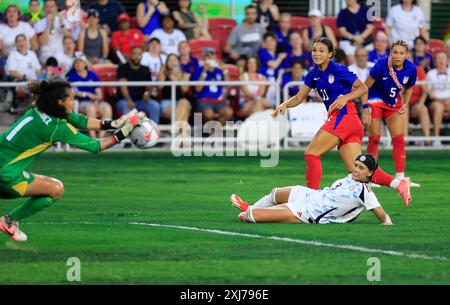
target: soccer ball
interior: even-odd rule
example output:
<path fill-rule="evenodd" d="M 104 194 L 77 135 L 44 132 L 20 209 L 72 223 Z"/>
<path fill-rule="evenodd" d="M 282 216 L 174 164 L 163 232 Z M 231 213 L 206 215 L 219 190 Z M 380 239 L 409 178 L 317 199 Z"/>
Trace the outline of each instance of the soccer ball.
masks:
<path fill-rule="evenodd" d="M 160 131 L 158 125 L 153 121 L 147 118 L 143 122 L 134 128 L 129 137 L 131 141 L 137 148 L 142 149 L 147 149 L 152 147 L 157 144 L 160 136 Z"/>

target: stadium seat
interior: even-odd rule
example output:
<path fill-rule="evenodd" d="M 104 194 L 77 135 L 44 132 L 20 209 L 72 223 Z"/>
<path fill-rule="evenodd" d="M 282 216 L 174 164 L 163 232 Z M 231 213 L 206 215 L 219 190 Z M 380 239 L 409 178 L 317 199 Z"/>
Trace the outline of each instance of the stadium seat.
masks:
<path fill-rule="evenodd" d="M 191 55 L 199 60 L 203 59 L 202 53 L 203 49 L 208 48 L 212 48 L 216 50 L 216 56 L 218 60 L 222 60 L 223 58 L 222 49 L 220 46 L 220 42 L 216 40 L 193 39 L 188 41 L 189 45 L 191 48 Z"/>
<path fill-rule="evenodd" d="M 219 41 L 221 50 L 223 50 L 223 49 L 230 34 L 232 30 L 237 24 L 236 20 L 231 18 L 210 18 L 208 21 L 208 29 L 210 34 L 213 39 Z"/>
<path fill-rule="evenodd" d="M 375 18 L 373 21 L 374 30 L 372 34 L 373 38 L 375 38 L 377 33 L 380 31 L 385 31 L 384 19 L 382 18 Z"/>
<path fill-rule="evenodd" d="M 96 73 L 101 81 L 117 81 L 117 65 L 102 65 L 98 66 L 94 66 L 92 67 L 92 71 Z M 103 85 L 102 89 L 104 97 L 104 99 L 108 101 L 116 95 L 116 87 L 111 87 L 113 86 L 104 87 Z"/>
<path fill-rule="evenodd" d="M 291 29 L 295 31 L 299 31 L 300 32 L 301 30 L 310 26 L 310 22 L 309 18 L 305 17 L 295 16 L 291 16 Z"/>
<path fill-rule="evenodd" d="M 337 40 L 339 40 L 340 36 L 340 34 L 339 30 L 337 26 L 337 18 L 335 17 L 326 17 L 322 18 L 322 24 L 323 24 L 330 27 L 335 35 Z"/>
<path fill-rule="evenodd" d="M 443 40 L 435 39 L 429 39 L 428 42 L 428 51 L 432 56 L 434 62 L 436 59 L 436 54 L 440 52 L 445 52 L 445 44 Z"/>

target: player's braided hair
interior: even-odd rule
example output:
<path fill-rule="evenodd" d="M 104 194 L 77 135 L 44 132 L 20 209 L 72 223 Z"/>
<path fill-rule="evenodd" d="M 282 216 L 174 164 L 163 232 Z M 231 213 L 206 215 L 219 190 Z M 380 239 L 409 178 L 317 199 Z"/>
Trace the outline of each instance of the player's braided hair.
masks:
<path fill-rule="evenodd" d="M 31 98 L 31 105 L 35 107 L 40 111 L 52 116 L 63 119 L 67 119 L 68 115 L 64 106 L 60 104 L 60 100 L 65 100 L 70 94 L 71 86 L 69 82 L 63 81 L 44 81 L 40 82 L 34 82 L 28 85 Z"/>
<path fill-rule="evenodd" d="M 389 73 L 396 85 L 400 90 L 403 90 L 403 86 L 402 85 L 399 81 L 395 72 L 393 68 L 392 60 L 392 50 L 389 56 L 388 61 L 388 65 Z M 406 51 L 408 51 L 408 45 L 405 41 L 401 40 L 398 40 L 394 42 L 391 47 L 391 51 L 394 47 L 398 45 L 406 48 Z"/>

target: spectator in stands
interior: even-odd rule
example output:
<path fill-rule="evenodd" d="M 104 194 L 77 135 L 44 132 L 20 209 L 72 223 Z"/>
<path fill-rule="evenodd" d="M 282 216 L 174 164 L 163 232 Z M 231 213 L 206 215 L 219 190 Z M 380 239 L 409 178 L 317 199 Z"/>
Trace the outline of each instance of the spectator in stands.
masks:
<path fill-rule="evenodd" d="M 156 123 L 159 123 L 160 115 L 160 104 L 151 99 L 151 86 L 144 87 L 142 86 L 120 86 L 118 93 L 117 109 L 121 114 L 125 114 L 134 108 L 136 108 L 140 111 L 144 111 L 148 117 Z M 118 67 L 117 77 L 119 81 L 151 81 L 151 75 L 148 68 L 140 64 L 143 52 L 141 48 L 137 46 L 134 46 L 127 63 L 123 64 Z"/>
<path fill-rule="evenodd" d="M 191 49 L 188 42 L 184 41 L 179 43 L 179 51 L 180 63 L 184 72 L 189 74 L 191 77 L 195 71 L 200 67 L 199 62 L 196 58 L 192 56 L 191 51 Z"/>
<path fill-rule="evenodd" d="M 291 49 L 290 45 L 289 44 L 289 37 L 292 32 L 291 27 L 292 26 L 291 19 L 291 14 L 287 13 L 281 13 L 280 18 L 279 25 L 275 33 L 276 33 L 278 39 L 277 48 L 277 53 L 290 53 Z"/>
<path fill-rule="evenodd" d="M 431 84 L 430 95 L 431 103 L 430 108 L 433 114 L 434 136 L 439 136 L 444 114 L 450 112 L 450 69 L 448 66 L 448 58 L 445 52 L 441 52 L 436 55 L 436 68 L 431 70 L 427 74 L 427 80 L 432 81 L 446 82 L 445 83 L 435 84 Z M 434 141 L 432 146 L 439 147 L 443 144 L 439 141 Z"/>
<path fill-rule="evenodd" d="M 373 41 L 372 34 L 374 27 L 368 17 L 369 15 L 367 6 L 358 4 L 357 0 L 346 0 L 347 8 L 341 10 L 338 15 L 337 20 L 337 26 L 338 26 L 341 38 L 340 44 L 340 48 L 343 49 L 347 57 L 348 64 L 353 64 L 355 51 L 358 46 L 363 46 L 371 50 L 373 47 Z"/>
<path fill-rule="evenodd" d="M 33 81 L 37 80 L 41 67 L 35 52 L 29 49 L 28 40 L 25 34 L 18 34 L 15 39 L 15 43 L 17 50 L 13 50 L 9 55 L 6 62 L 5 69 L 6 74 L 11 81 Z"/>
<path fill-rule="evenodd" d="M 44 18 L 44 14 L 41 11 L 40 1 L 38 0 L 30 0 L 29 3 L 29 12 L 25 14 L 21 15 L 21 20 L 25 22 L 28 22 L 32 27 L 43 18 Z"/>
<path fill-rule="evenodd" d="M 378 31 L 375 37 L 374 45 L 374 49 L 369 52 L 368 57 L 368 61 L 371 62 L 375 63 L 380 59 L 386 56 L 389 56 L 390 52 L 389 47 L 389 40 L 387 35 L 382 31 Z"/>
<path fill-rule="evenodd" d="M 430 137 L 430 118 L 429 111 L 425 104 L 428 96 L 428 86 L 424 85 L 419 85 L 417 84 L 412 87 L 412 93 L 409 104 L 410 105 L 405 114 L 405 129 L 404 136 L 407 137 L 409 133 L 409 118 L 418 118 L 420 122 L 421 127 L 423 136 Z M 416 66 L 417 72 L 417 81 L 422 81 L 426 80 L 426 73 L 424 69 L 420 66 Z M 407 59 L 413 62 L 414 53 L 410 50 L 408 53 Z M 421 140 L 418 144 L 420 145 L 425 144 Z M 425 143 L 429 144 L 428 142 Z"/>
<path fill-rule="evenodd" d="M 65 73 L 67 73 L 72 69 L 73 63 L 78 54 L 83 54 L 79 52 L 75 52 L 76 47 L 75 42 L 71 36 L 66 36 L 63 40 L 63 51 L 55 54 L 55 58 L 56 58 L 58 62 L 60 67 L 62 68 Z"/>
<path fill-rule="evenodd" d="M 39 82 L 44 80 L 49 81 L 65 80 L 65 75 L 64 70 L 60 67 L 58 66 L 58 62 L 55 57 L 49 57 L 46 62 L 44 67 L 42 67 L 41 71 L 38 77 Z"/>
<path fill-rule="evenodd" d="M 369 76 L 369 72 L 370 70 L 374 65 L 374 63 L 368 61 L 368 53 L 367 49 L 361 46 L 356 49 L 355 54 L 355 63 L 354 63 L 348 67 L 350 71 L 355 73 L 358 77 L 361 82 L 365 82 L 366 78 Z"/>
<path fill-rule="evenodd" d="M 284 90 L 284 88 L 289 82 L 296 81 L 301 81 L 303 80 L 304 72 L 303 63 L 300 61 L 293 61 L 288 72 L 283 73 L 281 83 L 281 89 Z M 300 85 L 295 85 L 297 86 L 291 86 L 288 91 L 289 93 L 289 97 L 292 97 L 296 95 L 300 89 Z"/>
<path fill-rule="evenodd" d="M 161 16 L 169 14 L 169 10 L 164 2 L 156 0 L 147 0 L 138 4 L 136 12 L 137 22 L 142 32 L 147 40 L 148 40 L 154 31 L 161 28 Z"/>
<path fill-rule="evenodd" d="M 246 117 L 256 112 L 259 112 L 272 107 L 272 106 L 264 97 L 266 93 L 267 89 L 267 85 L 248 84 L 242 86 L 242 93 L 239 105 L 240 105 L 240 110 L 243 116 Z M 266 77 L 262 74 L 258 72 L 260 69 L 259 64 L 260 66 L 259 58 L 256 56 L 250 56 L 246 59 L 245 66 L 245 72 L 240 76 L 240 80 L 248 82 L 255 81 L 267 81 Z"/>
<path fill-rule="evenodd" d="M 161 81 L 189 81 L 190 75 L 184 72 L 181 67 L 178 56 L 174 54 L 169 54 L 167 58 L 165 66 L 161 69 L 158 80 Z M 191 105 L 186 96 L 189 90 L 189 86 L 176 86 L 176 113 L 175 122 L 183 122 L 187 123 L 190 115 Z M 171 119 L 172 107 L 172 101 L 171 86 L 159 86 L 160 96 L 161 116 L 166 119 Z"/>
<path fill-rule="evenodd" d="M 312 9 L 308 12 L 308 16 L 311 24 L 308 28 L 306 28 L 302 31 L 302 35 L 304 48 L 307 52 L 311 52 L 312 46 L 316 40 L 322 37 L 329 38 L 332 42 L 335 48 L 337 47 L 338 43 L 335 35 L 332 29 L 328 26 L 322 24 L 321 19 L 323 17 L 321 11 L 317 9 Z"/>
<path fill-rule="evenodd" d="M 161 17 L 162 28 L 156 30 L 152 33 L 151 38 L 156 37 L 161 41 L 161 52 L 167 55 L 172 53 L 178 55 L 178 47 L 179 43 L 186 40 L 185 35 L 179 30 L 175 28 L 176 21 L 172 15 L 166 15 Z"/>
<path fill-rule="evenodd" d="M 427 48 L 427 41 L 424 37 L 420 36 L 414 39 L 414 61 L 413 59 L 414 64 L 420 66 L 427 72 L 434 68 L 433 62 L 431 54 L 430 54 L 426 52 Z"/>
<path fill-rule="evenodd" d="M 266 32 L 263 37 L 263 47 L 259 50 L 258 54 L 260 66 L 260 72 L 269 80 L 277 80 L 279 73 L 280 69 L 282 68 L 282 64 L 287 55 L 286 53 L 276 53 L 277 47 L 277 37 L 275 33 L 271 32 Z M 246 63 L 248 66 L 248 59 Z"/>
<path fill-rule="evenodd" d="M 419 36 L 428 37 L 427 23 L 424 17 L 424 15 L 420 7 L 416 5 L 416 0 L 400 0 L 401 3 L 393 6 L 388 12 L 386 20 L 386 29 L 391 41 L 402 40 L 406 41 L 410 49 L 412 49 L 414 39 Z"/>
<path fill-rule="evenodd" d="M 174 17 L 178 23 L 178 29 L 182 30 L 188 40 L 193 39 L 205 39 L 210 40 L 211 36 L 208 31 L 208 16 L 206 10 L 204 6 L 199 6 L 199 10 L 202 12 L 203 20 L 201 19 L 199 15 L 191 10 L 191 0 L 178 0 L 178 9 L 173 13 Z"/>
<path fill-rule="evenodd" d="M 70 31 L 73 38 L 76 42 L 78 40 L 80 32 L 86 27 L 86 23 L 87 13 L 81 9 L 80 4 L 78 0 L 66 0 L 65 4 L 65 8 L 59 13 L 65 24 L 68 31 Z"/>
<path fill-rule="evenodd" d="M 84 114 L 89 117 L 96 118 L 100 118 L 103 120 L 112 119 L 112 109 L 110 104 L 102 100 L 103 96 L 101 88 L 97 86 L 74 86 L 75 97 L 79 102 L 79 112 Z M 67 76 L 67 80 L 70 82 L 98 82 L 100 80 L 96 73 L 88 69 L 88 63 L 87 59 L 83 54 L 75 59 L 72 69 Z M 99 138 L 104 138 L 107 132 L 103 130 L 99 132 Z M 91 137 L 95 137 L 95 131 L 91 130 L 90 129 L 89 134 Z"/>
<path fill-rule="evenodd" d="M 344 50 L 340 48 L 338 48 L 335 50 L 334 59 L 335 63 L 348 66 L 347 57 L 347 56 Z"/>
<path fill-rule="evenodd" d="M 259 0 L 257 6 L 257 22 L 264 27 L 266 31 L 275 32 L 278 25 L 278 22 L 280 18 L 279 10 L 277 5 L 273 3 L 273 0 Z"/>
<path fill-rule="evenodd" d="M 111 40 L 111 48 L 118 56 L 119 59 L 123 64 L 124 60 L 122 56 L 128 59 L 130 55 L 133 48 L 137 46 L 143 48 L 145 39 L 141 32 L 137 29 L 130 29 L 130 18 L 127 13 L 123 13 L 116 19 L 119 24 L 119 30 L 113 33 Z"/>
<path fill-rule="evenodd" d="M 239 25 L 234 28 L 231 33 L 224 48 L 224 52 L 229 57 L 227 62 L 235 64 L 240 61 L 238 64 L 242 66 L 246 57 L 249 55 L 257 53 L 260 47 L 263 35 L 266 31 L 264 27 L 257 23 L 257 11 L 256 7 L 250 5 L 245 8 L 245 15 L 246 17 L 242 25 Z"/>
<path fill-rule="evenodd" d="M 78 50 L 85 54 L 89 62 L 95 65 L 96 64 L 106 63 L 109 62 L 106 58 L 107 58 L 109 53 L 109 49 L 108 36 L 106 31 L 100 27 L 99 20 L 99 12 L 95 9 L 90 9 L 87 14 L 88 20 L 88 26 L 83 30 L 80 33 L 78 41 Z"/>
<path fill-rule="evenodd" d="M 148 47 L 147 51 L 143 53 L 142 59 L 141 61 L 141 65 L 148 67 L 149 71 L 150 71 L 152 80 L 155 81 L 157 80 L 161 70 L 164 66 L 166 62 L 167 56 L 161 53 L 161 47 L 160 40 L 154 37 L 150 39 L 148 43 Z"/>
<path fill-rule="evenodd" d="M 45 63 L 48 58 L 59 52 L 63 52 L 63 40 L 64 36 L 71 36 L 71 32 L 67 30 L 62 18 L 58 14 L 57 6 L 55 0 L 46 0 L 44 6 L 44 10 L 46 17 L 42 19 L 37 23 L 35 25 L 35 29 L 37 33 L 40 47 L 40 54 L 39 58 L 41 63 Z"/>
<path fill-rule="evenodd" d="M 288 70 L 292 65 L 293 61 L 300 61 L 304 63 L 304 68 L 308 69 L 312 66 L 313 62 L 311 57 L 311 53 L 303 50 L 303 43 L 301 35 L 297 32 L 292 32 L 289 38 L 289 42 L 291 47 L 291 51 L 284 60 L 282 65 L 283 69 Z"/>
<path fill-rule="evenodd" d="M 197 94 L 197 110 L 203 113 L 203 118 L 207 121 L 217 118 L 225 126 L 226 121 L 232 118 L 233 112 L 225 100 L 223 93 L 223 89 L 221 85 L 211 85 L 207 86 L 199 85 L 194 87 Z M 214 49 L 210 48 L 203 49 L 204 66 L 198 68 L 194 73 L 192 80 L 205 81 L 225 81 L 225 75 L 219 67 L 216 57 Z"/>
<path fill-rule="evenodd" d="M 96 4 L 89 7 L 95 9 L 99 12 L 100 18 L 100 23 L 103 29 L 110 35 L 118 30 L 118 25 L 117 18 L 126 11 L 125 10 L 122 5 L 120 1 L 112 0 L 98 0 Z"/>
<path fill-rule="evenodd" d="M 0 25 L 0 46 L 3 57 L 7 58 L 9 53 L 15 49 L 15 40 L 18 34 L 24 34 L 28 41 L 28 44 L 34 52 L 37 50 L 39 46 L 35 30 L 27 23 L 23 21 L 20 21 L 19 17 L 20 13 L 19 8 L 15 5 L 9 5 L 5 10 L 5 23 Z"/>

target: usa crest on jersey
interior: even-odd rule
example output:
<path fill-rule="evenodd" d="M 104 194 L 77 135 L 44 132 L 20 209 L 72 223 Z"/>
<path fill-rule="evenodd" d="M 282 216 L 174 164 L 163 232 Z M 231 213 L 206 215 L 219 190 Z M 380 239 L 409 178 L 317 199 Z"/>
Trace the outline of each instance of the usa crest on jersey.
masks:
<path fill-rule="evenodd" d="M 334 75 L 330 74 L 328 78 L 328 81 L 331 85 L 334 81 Z"/>
<path fill-rule="evenodd" d="M 409 78 L 409 76 L 405 76 L 403 79 L 403 84 L 406 84 L 408 82 Z"/>

